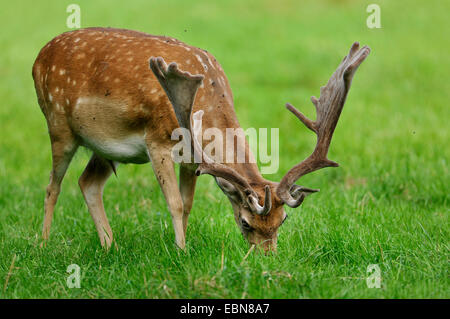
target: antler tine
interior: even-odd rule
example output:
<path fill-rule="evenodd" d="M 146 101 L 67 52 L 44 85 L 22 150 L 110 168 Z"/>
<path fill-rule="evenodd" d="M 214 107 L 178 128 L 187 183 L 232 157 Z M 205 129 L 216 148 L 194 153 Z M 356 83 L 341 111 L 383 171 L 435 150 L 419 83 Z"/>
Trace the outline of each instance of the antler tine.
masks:
<path fill-rule="evenodd" d="M 304 125 L 314 132 L 316 132 L 315 124 L 314 121 L 313 121 L 308 118 L 291 104 L 290 103 L 286 103 L 286 108 L 292 112 Z"/>
<path fill-rule="evenodd" d="M 251 195 L 249 196 L 250 200 L 253 205 L 254 209 L 253 210 L 256 214 L 261 215 L 267 215 L 270 211 L 272 207 L 271 195 L 270 188 L 267 184 L 265 187 L 265 199 L 263 207 L 259 205 L 258 201 L 255 197 Z"/>
<path fill-rule="evenodd" d="M 338 167 L 338 163 L 326 159 L 333 134 L 350 88 L 352 79 L 359 65 L 363 62 L 370 52 L 370 48 L 365 46 L 359 50 L 359 43 L 355 42 L 352 46 L 348 54 L 343 60 L 331 77 L 325 87 L 321 87 L 319 100 L 312 95 L 311 102 L 315 105 L 317 114 L 316 121 L 310 120 L 289 103 L 285 105 L 302 123 L 317 135 L 317 141 L 316 146 L 312 154 L 306 159 L 292 168 L 283 178 L 279 184 L 277 190 L 278 195 L 289 207 L 296 207 L 300 205 L 308 193 L 313 193 L 308 191 L 299 192 L 298 188 L 293 191 L 292 188 L 294 184 L 300 177 L 319 169 L 326 167 Z"/>

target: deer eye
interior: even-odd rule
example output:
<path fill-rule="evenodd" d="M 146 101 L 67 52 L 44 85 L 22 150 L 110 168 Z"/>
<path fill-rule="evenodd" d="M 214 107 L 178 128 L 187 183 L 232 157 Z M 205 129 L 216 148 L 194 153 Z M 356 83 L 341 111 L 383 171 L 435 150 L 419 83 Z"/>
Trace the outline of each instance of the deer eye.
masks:
<path fill-rule="evenodd" d="M 241 223 L 243 228 L 246 230 L 248 230 L 248 231 L 252 229 L 252 228 L 245 219 L 241 219 Z"/>

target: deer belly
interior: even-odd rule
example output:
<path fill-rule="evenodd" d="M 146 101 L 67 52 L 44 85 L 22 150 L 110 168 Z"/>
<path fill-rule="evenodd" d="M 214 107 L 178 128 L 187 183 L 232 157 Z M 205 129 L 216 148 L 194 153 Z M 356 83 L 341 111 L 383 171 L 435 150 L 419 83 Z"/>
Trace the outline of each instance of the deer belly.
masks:
<path fill-rule="evenodd" d="M 132 163 L 139 164 L 146 163 L 150 161 L 144 136 L 137 135 L 127 136 L 127 137 L 118 139 L 116 138 L 101 138 L 97 139 L 92 137 L 93 136 L 83 138 L 83 145 L 94 151 L 94 152 L 103 157 L 110 160 L 123 163 Z"/>
<path fill-rule="evenodd" d="M 149 157 L 145 140 L 144 131 L 130 131 L 127 122 L 127 105 L 100 97 L 82 97 L 77 99 L 71 117 L 71 128 L 80 139 L 83 145 L 91 149 L 99 155 L 107 159 L 123 163 L 144 163 L 149 162 Z"/>

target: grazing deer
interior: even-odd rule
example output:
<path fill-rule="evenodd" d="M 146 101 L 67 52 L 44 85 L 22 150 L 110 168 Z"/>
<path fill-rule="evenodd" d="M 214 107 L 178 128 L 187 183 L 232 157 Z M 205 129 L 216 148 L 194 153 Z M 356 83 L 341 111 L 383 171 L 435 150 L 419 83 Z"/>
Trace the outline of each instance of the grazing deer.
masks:
<path fill-rule="evenodd" d="M 197 177 L 203 174 L 212 175 L 220 188 L 230 200 L 236 222 L 245 238 L 252 244 L 260 244 L 266 251 L 276 249 L 278 229 L 286 217 L 283 206 L 298 207 L 306 196 L 317 191 L 294 184 L 300 177 L 321 168 L 339 165 L 326 158 L 331 138 L 348 93 L 354 73 L 370 52 L 368 47 L 359 48 L 359 44 L 355 43 L 321 92 L 319 99 L 311 97 L 318 113 L 316 121 L 311 121 L 291 105 L 286 105 L 308 128 L 317 134 L 317 144 L 312 154 L 289 171 L 278 184 L 262 177 L 256 164 L 250 161 L 227 163 L 215 162 L 204 153 L 198 139 L 204 129 L 213 127 L 225 132 L 225 128 L 240 128 L 234 109 L 232 93 L 223 69 L 213 56 L 206 51 L 188 45 L 172 38 L 113 28 L 87 28 L 60 34 L 41 49 L 33 67 L 33 76 L 39 104 L 47 120 L 52 152 L 52 168 L 45 198 L 45 213 L 43 227 L 43 244 L 48 239 L 54 210 L 63 178 L 73 156 L 80 144 L 92 150 L 93 154 L 79 180 L 80 187 L 97 230 L 102 246 L 109 248 L 114 238 L 103 206 L 102 195 L 105 182 L 120 163 L 151 163 L 171 214 L 177 245 L 184 249 L 187 224 L 192 205 Z M 192 133 L 192 151 L 203 160 L 201 164 L 181 163 L 178 187 L 171 151 L 177 141 L 171 139 L 172 130 L 181 127 Z M 248 157 L 252 156 L 246 141 L 242 150 Z"/>

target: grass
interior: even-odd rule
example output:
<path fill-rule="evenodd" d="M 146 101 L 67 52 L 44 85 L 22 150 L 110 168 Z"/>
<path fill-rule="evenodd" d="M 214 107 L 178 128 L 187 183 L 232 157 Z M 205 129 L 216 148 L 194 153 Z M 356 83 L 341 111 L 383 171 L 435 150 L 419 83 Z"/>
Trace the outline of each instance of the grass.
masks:
<path fill-rule="evenodd" d="M 0 298 L 449 298 L 449 174 L 448 170 L 449 148 L 449 43 L 443 36 L 450 26 L 447 15 L 450 5 L 443 1 L 380 1 L 382 29 L 367 29 L 365 8 L 372 1 L 226 1 L 150 1 L 111 2 L 107 1 L 80 1 L 82 26 L 115 26 L 172 36 L 212 52 L 221 63 L 229 78 L 235 97 L 236 112 L 243 127 L 280 127 L 280 170 L 268 179 L 279 180 L 288 169 L 310 153 L 314 144 L 314 136 L 283 108 L 284 103 L 289 101 L 313 117 L 313 108 L 308 96 L 317 94 L 354 40 L 371 46 L 372 53 L 357 73 L 331 147 L 330 159 L 340 162 L 341 168 L 323 170 L 302 179 L 301 184 L 323 189 L 297 209 L 286 209 L 291 218 L 280 228 L 279 253 L 269 257 L 253 253 L 244 260 L 248 248 L 234 223 L 231 206 L 210 177 L 200 177 L 188 229 L 186 253 L 176 250 L 170 216 L 149 164 L 121 166 L 117 178 L 110 178 L 105 191 L 105 204 L 118 246 L 107 254 L 100 248 L 95 228 L 78 188 L 77 180 L 89 158 L 89 151 L 79 151 L 68 171 L 55 213 L 50 242 L 44 250 L 39 248 L 44 194 L 50 168 L 50 145 L 45 122 L 37 103 L 31 76 L 31 67 L 40 48 L 53 37 L 66 30 L 66 6 L 74 1 L 41 1 L 38 7 L 31 1 L 4 2 L 1 6 L 0 63 Z M 74 263 L 82 267 L 81 289 L 70 289 L 66 287 L 67 266 Z M 366 282 L 368 264 L 379 264 L 382 277 L 382 289 L 368 289 Z"/>

